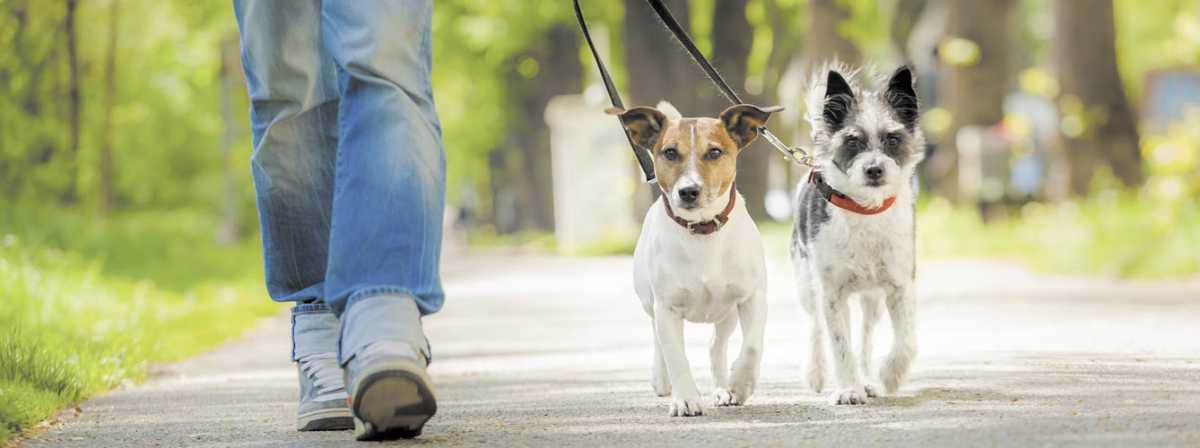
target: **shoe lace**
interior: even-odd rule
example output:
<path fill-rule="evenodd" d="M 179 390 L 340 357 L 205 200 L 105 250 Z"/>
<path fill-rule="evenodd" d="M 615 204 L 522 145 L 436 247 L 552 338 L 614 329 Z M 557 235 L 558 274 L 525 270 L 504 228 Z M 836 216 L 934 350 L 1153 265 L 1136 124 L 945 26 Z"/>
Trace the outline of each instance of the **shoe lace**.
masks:
<path fill-rule="evenodd" d="M 304 357 L 299 360 L 301 370 L 312 382 L 317 390 L 328 392 L 343 388 L 342 381 L 342 372 L 336 361 L 336 355 L 332 354 L 317 354 Z"/>

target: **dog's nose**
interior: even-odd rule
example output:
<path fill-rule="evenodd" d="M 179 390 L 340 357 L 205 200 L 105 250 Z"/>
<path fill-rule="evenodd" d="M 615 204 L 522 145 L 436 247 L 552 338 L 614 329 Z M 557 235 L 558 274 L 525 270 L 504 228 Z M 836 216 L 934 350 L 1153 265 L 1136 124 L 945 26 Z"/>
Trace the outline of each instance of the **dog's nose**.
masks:
<path fill-rule="evenodd" d="M 884 172 L 883 168 L 879 166 L 872 166 L 865 169 L 865 174 L 868 179 L 874 181 L 880 180 L 883 176 Z"/>
<path fill-rule="evenodd" d="M 678 194 L 681 200 L 685 203 L 690 204 L 695 203 L 699 196 L 700 192 L 700 187 L 696 186 L 688 186 L 690 187 L 685 187 L 678 190 Z"/>

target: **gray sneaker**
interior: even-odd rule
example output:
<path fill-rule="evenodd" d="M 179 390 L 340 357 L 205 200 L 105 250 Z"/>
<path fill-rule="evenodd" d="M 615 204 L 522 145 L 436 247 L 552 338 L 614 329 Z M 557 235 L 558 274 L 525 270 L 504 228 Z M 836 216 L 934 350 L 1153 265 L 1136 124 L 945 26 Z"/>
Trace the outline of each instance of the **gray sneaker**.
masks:
<path fill-rule="evenodd" d="M 336 358 L 338 330 L 338 321 L 334 314 L 322 305 L 302 305 L 293 309 L 293 360 L 297 362 L 300 394 L 297 416 L 297 431 L 308 431 L 347 430 L 353 428 L 353 420 L 346 402 L 347 396 L 341 369 Z"/>
<path fill-rule="evenodd" d="M 342 354 L 349 357 L 343 362 L 345 383 L 350 385 L 350 405 L 354 419 L 355 435 L 358 440 L 382 440 L 417 437 L 421 434 L 424 424 L 436 413 L 437 407 L 431 380 L 426 371 L 428 360 L 428 347 L 421 328 L 420 315 L 413 300 L 409 296 L 389 295 L 367 298 L 356 302 L 343 314 Z"/>

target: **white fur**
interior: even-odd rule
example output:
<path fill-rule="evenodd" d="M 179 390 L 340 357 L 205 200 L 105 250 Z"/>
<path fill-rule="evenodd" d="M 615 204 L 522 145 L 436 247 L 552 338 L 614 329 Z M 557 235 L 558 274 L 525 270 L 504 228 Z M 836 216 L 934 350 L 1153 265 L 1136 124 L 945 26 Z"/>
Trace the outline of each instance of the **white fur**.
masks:
<path fill-rule="evenodd" d="M 739 194 L 728 222 L 717 232 L 707 235 L 695 235 L 669 218 L 660 199 L 653 204 L 647 213 L 634 256 L 634 275 L 635 289 L 647 314 L 651 316 L 655 338 L 655 354 L 651 384 L 660 396 L 671 395 L 670 416 L 700 416 L 703 411 L 700 395 L 690 370 L 683 341 L 683 321 L 714 323 L 715 327 L 710 352 L 711 369 L 715 387 L 711 401 L 717 406 L 742 405 L 753 393 L 759 373 L 766 319 L 766 287 L 765 260 L 760 235 Z M 726 353 L 728 339 L 740 321 L 743 340 L 740 354 L 729 370 Z M 713 201 L 690 214 L 700 220 L 710 220 L 726 206 L 726 201 Z M 720 193 L 726 197 L 730 193 L 726 190 Z"/>
<path fill-rule="evenodd" d="M 810 88 L 806 116 L 812 125 L 816 162 L 829 185 L 865 206 L 876 207 L 893 195 L 896 199 L 891 208 L 877 215 L 861 215 L 828 204 L 829 220 L 819 225 L 816 236 L 801 244 L 805 255 L 793 259 L 799 298 L 810 319 L 812 330 L 807 380 L 818 393 L 831 385 L 830 402 L 837 404 L 863 404 L 881 391 L 874 381 L 881 381 L 884 392 L 894 393 L 906 375 L 916 353 L 914 278 L 914 193 L 912 181 L 916 165 L 923 159 L 924 140 L 918 127 L 913 130 L 907 143 L 911 155 L 902 165 L 876 148 L 858 154 L 845 172 L 833 165 L 834 148 L 840 146 L 846 132 L 830 135 L 821 117 L 825 93 L 825 75 L 831 68 L 842 73 L 854 91 L 858 102 L 853 124 L 874 134 L 870 138 L 904 129 L 878 92 L 864 91 L 855 80 L 857 72 L 835 63 L 822 69 Z M 872 370 L 872 334 L 882 304 L 892 318 L 893 347 L 877 377 Z M 849 305 L 857 299 L 863 310 L 861 355 L 852 351 Z M 863 168 L 872 165 L 885 167 L 884 186 L 867 186 Z"/>
<path fill-rule="evenodd" d="M 794 260 L 798 295 L 812 326 L 808 382 L 819 393 L 825 388 L 828 371 L 826 360 L 832 360 L 834 378 L 831 402 L 838 404 L 863 404 L 867 396 L 876 394 L 879 388 L 871 383 L 878 378 L 888 393 L 893 393 L 901 382 L 916 352 L 913 286 L 914 251 L 912 235 L 913 195 L 901 191 L 891 209 L 879 215 L 864 217 L 832 206 L 830 220 L 823 225 L 819 235 L 808 247 L 808 258 Z M 894 337 L 893 350 L 876 378 L 871 371 L 872 349 L 871 337 L 881 303 L 885 304 L 892 319 Z M 854 299 L 860 301 L 863 310 L 862 355 L 857 357 L 852 350 L 848 308 Z"/>

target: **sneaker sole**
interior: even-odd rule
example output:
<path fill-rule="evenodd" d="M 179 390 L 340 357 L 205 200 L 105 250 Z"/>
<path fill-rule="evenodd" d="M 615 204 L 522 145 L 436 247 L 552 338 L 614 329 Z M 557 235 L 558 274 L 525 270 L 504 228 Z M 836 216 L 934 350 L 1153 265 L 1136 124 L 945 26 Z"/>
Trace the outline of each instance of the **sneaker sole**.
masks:
<path fill-rule="evenodd" d="M 420 435 L 424 425 L 437 411 L 436 401 L 429 380 L 423 371 L 415 363 L 394 361 L 375 366 L 362 374 L 362 379 L 356 382 L 356 390 L 351 403 L 354 419 L 355 436 L 357 440 L 389 440 L 401 438 L 410 439 Z"/>
<path fill-rule="evenodd" d="M 327 431 L 348 430 L 354 428 L 353 416 L 348 408 L 339 408 L 337 409 L 325 409 L 311 412 L 297 417 L 297 431 Z"/>

